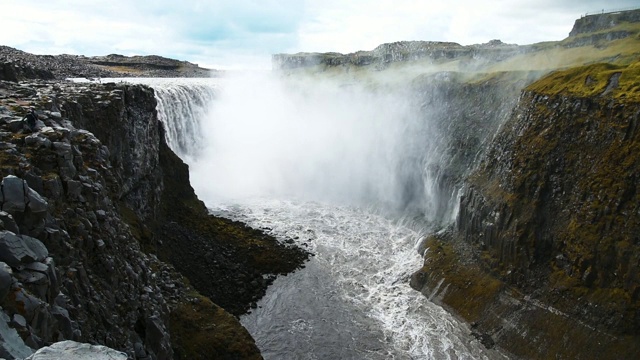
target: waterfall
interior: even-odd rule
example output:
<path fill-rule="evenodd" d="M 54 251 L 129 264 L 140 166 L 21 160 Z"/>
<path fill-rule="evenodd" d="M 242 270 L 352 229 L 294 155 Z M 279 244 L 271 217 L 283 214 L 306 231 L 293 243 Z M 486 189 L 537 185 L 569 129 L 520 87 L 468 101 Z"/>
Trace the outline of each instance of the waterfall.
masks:
<path fill-rule="evenodd" d="M 369 88 L 354 84 L 281 79 L 265 74 L 251 74 L 251 76 L 203 84 L 174 83 L 153 85 L 158 98 L 158 114 L 167 129 L 167 140 L 172 149 L 192 166 L 192 180 L 208 185 L 200 196 L 216 200 L 242 197 L 278 196 L 377 208 L 391 213 L 423 217 L 428 221 L 444 216 L 440 186 L 434 182 L 442 179 L 440 172 L 433 174 L 433 169 L 444 169 L 439 149 L 444 138 L 428 114 L 422 110 L 409 92 L 399 87 L 392 90 Z M 215 183 L 210 184 L 211 174 L 217 174 Z"/>
<path fill-rule="evenodd" d="M 201 119 L 205 118 L 214 101 L 216 90 L 214 86 L 203 84 L 194 85 L 177 84 L 167 87 L 158 87 L 156 90 L 157 107 L 160 120 L 165 124 L 166 134 L 166 139 L 170 147 L 178 154 L 182 157 L 198 158 L 200 147 L 203 142 L 202 135 L 202 128 Z M 169 119 L 188 119 L 191 121 L 173 121 Z"/>
<path fill-rule="evenodd" d="M 356 83 L 320 78 L 283 78 L 268 74 L 253 73 L 246 76 L 214 80 L 158 80 L 151 84 L 157 93 L 159 118 L 164 122 L 170 147 L 189 164 L 192 186 L 214 213 L 247 223 L 282 239 L 292 239 L 315 254 L 303 270 L 277 279 L 253 313 L 242 317 L 241 321 L 251 332 L 266 359 L 299 358 L 385 359 L 390 358 L 500 359 L 501 355 L 485 349 L 470 335 L 470 329 L 408 286 L 408 277 L 423 264 L 416 245 L 427 232 L 446 227 L 455 218 L 458 189 L 485 141 L 501 122 L 496 114 L 479 111 L 483 101 L 494 100 L 495 94 L 465 90 L 464 98 L 451 93 L 463 85 L 450 81 L 415 81 L 412 85 Z"/>

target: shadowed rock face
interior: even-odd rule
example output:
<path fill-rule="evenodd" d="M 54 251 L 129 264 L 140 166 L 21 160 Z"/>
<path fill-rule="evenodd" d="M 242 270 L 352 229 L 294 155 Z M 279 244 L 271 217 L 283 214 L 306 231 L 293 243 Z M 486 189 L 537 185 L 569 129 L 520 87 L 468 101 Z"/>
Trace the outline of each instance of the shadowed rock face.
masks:
<path fill-rule="evenodd" d="M 241 314 L 262 295 L 269 282 L 262 275 L 292 272 L 306 259 L 307 253 L 281 245 L 274 239 L 235 223 L 210 216 L 189 185 L 187 166 L 166 146 L 161 125 L 156 118 L 154 92 L 145 86 L 118 84 L 80 84 L 40 81 L 18 84 L 0 81 L 0 209 L 0 246 L 3 250 L 0 265 L 0 302 L 3 322 L 10 330 L 2 335 L 21 342 L 6 358 L 21 357 L 27 346 L 33 349 L 63 339 L 100 344 L 124 351 L 132 358 L 260 358 L 259 352 L 250 336 L 233 316 L 197 292 L 173 266 L 158 259 L 157 255 L 173 262 L 192 279 L 195 286 L 235 314 Z M 36 109 L 38 120 L 33 131 L 20 122 L 30 105 Z M 222 267 L 212 266 L 202 255 L 218 260 Z M 217 279 L 211 284 L 206 279 Z"/>
<path fill-rule="evenodd" d="M 510 118 L 503 126 L 480 165 L 469 177 L 469 184 L 460 201 L 460 210 L 454 231 L 430 239 L 424 268 L 412 276 L 412 286 L 448 306 L 476 325 L 478 333 L 490 334 L 497 344 L 521 357 L 602 358 L 634 358 L 639 352 L 640 287 L 639 196 L 636 177 L 640 168 L 640 137 L 637 128 L 640 104 L 634 83 L 637 73 L 633 68 L 596 65 L 552 75 L 533 84 L 524 92 Z M 471 295 L 472 301 L 460 300 Z"/>

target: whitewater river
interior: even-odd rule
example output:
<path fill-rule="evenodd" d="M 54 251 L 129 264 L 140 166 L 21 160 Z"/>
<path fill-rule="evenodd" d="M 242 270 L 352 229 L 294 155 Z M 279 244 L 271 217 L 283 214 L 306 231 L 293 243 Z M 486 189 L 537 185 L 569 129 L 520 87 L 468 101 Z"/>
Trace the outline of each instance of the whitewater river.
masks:
<path fill-rule="evenodd" d="M 315 254 L 305 268 L 285 277 L 279 277 L 252 313 L 241 318 L 242 323 L 254 337 L 265 359 L 493 359 L 502 358 L 498 353 L 486 349 L 469 335 L 470 329 L 408 285 L 411 273 L 421 267 L 422 260 L 415 249 L 421 235 L 408 224 L 390 220 L 368 211 L 355 208 L 324 205 L 314 202 L 298 202 L 274 200 L 255 200 L 231 205 L 220 205 L 213 209 L 215 213 L 243 221 L 254 227 L 263 229 L 281 239 L 294 239 Z"/>
<path fill-rule="evenodd" d="M 215 79 L 137 79 L 156 89 L 159 117 L 165 124 L 169 146 L 190 165 L 191 182 L 198 195 L 216 214 L 238 220 L 265 231 L 284 241 L 291 239 L 315 254 L 302 270 L 276 279 L 256 309 L 241 318 L 266 359 L 496 359 L 502 355 L 484 348 L 472 335 L 469 328 L 409 286 L 410 275 L 421 267 L 422 259 L 415 249 L 428 223 L 449 223 L 455 216 L 455 206 L 448 206 L 444 216 L 436 218 L 438 205 L 456 199 L 455 194 L 442 194 L 436 179 L 451 161 L 443 147 L 449 137 L 434 125 L 428 108 L 401 91 L 311 81 L 283 80 L 277 76 L 253 73 L 239 78 Z M 385 214 L 420 214 L 420 224 L 398 220 L 398 215 L 384 217 L 372 209 L 383 210 Z"/>

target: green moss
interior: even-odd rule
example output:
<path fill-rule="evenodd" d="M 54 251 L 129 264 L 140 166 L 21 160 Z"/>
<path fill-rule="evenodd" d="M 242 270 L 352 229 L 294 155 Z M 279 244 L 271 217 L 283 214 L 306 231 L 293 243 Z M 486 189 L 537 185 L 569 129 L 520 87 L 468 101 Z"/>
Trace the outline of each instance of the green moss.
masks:
<path fill-rule="evenodd" d="M 476 265 L 469 265 L 469 261 L 462 261 L 463 259 L 456 249 L 450 244 L 433 236 L 426 240 L 425 246 L 429 248 L 424 266 L 420 271 L 429 277 L 428 285 L 431 289 L 435 288 L 440 280 L 444 279 L 441 290 L 446 287 L 442 300 L 444 304 L 451 307 L 467 321 L 473 322 L 478 320 L 488 305 L 493 302 L 504 287 L 503 283 L 481 269 Z"/>
<path fill-rule="evenodd" d="M 640 102 L 640 93 L 638 84 L 640 83 L 640 63 L 636 62 L 630 65 L 615 65 L 607 63 L 602 63 L 577 67 L 566 70 L 555 72 L 528 86 L 527 90 L 543 94 L 552 95 L 564 94 L 583 98 L 603 95 L 607 89 L 613 76 L 619 74 L 618 86 L 608 89 L 609 96 L 618 99 L 624 99 L 627 101 Z"/>
<path fill-rule="evenodd" d="M 254 341 L 246 330 L 241 325 L 236 318 L 214 304 L 207 298 L 192 292 L 171 311 L 170 322 L 170 331 L 176 359 L 262 359 Z"/>

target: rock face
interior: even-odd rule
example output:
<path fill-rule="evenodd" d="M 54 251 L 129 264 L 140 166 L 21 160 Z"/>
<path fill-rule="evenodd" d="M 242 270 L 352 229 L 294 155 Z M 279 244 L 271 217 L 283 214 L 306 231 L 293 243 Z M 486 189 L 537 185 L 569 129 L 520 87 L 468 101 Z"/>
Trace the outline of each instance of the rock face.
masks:
<path fill-rule="evenodd" d="M 307 254 L 235 223 L 209 216 L 204 205 L 198 200 L 188 182 L 188 168 L 166 145 L 161 124 L 156 120 L 154 91 L 144 86 L 119 84 L 80 84 L 41 81 L 32 83 L 0 82 L 0 295 L 2 338 L 11 340 L 0 355 L 8 359 L 24 357 L 26 353 L 63 339 L 102 345 L 125 352 L 130 358 L 149 359 L 191 358 L 260 358 L 259 352 L 250 336 L 234 317 L 195 290 L 173 266 L 159 259 L 171 260 L 193 280 L 193 284 L 234 314 L 241 314 L 262 295 L 269 282 L 264 276 L 294 271 L 306 258 Z M 32 130 L 21 122 L 29 106 L 34 107 L 39 119 Z M 216 267 L 198 257 L 203 255 L 223 265 Z M 217 279 L 211 286 L 206 277 Z"/>
<path fill-rule="evenodd" d="M 490 62 L 499 61 L 526 51 L 525 47 L 503 43 L 499 40 L 493 40 L 485 44 L 465 46 L 456 43 L 446 42 L 420 41 L 406 41 L 382 44 L 371 51 L 359 51 L 351 54 L 327 53 L 276 54 L 272 56 L 273 68 L 282 70 L 316 66 L 346 66 L 351 65 L 359 67 L 373 65 L 378 69 L 383 69 L 395 62 L 403 62 L 421 60 L 427 60 L 433 62 L 451 60 L 457 58 L 463 58 L 474 59 L 475 64 L 483 61 Z"/>
<path fill-rule="evenodd" d="M 416 180 L 407 184 L 405 198 L 405 213 L 418 208 L 424 217 L 434 220 L 436 227 L 449 223 L 455 211 L 457 192 L 472 168 L 473 163 L 482 155 L 489 142 L 517 102 L 520 91 L 523 87 L 537 77 L 537 73 L 521 74 L 498 74 L 482 81 L 468 82 L 465 74 L 456 72 L 443 72 L 434 74 L 420 76 L 412 81 L 412 95 L 419 105 L 422 124 L 428 124 L 423 135 L 433 147 L 412 152 L 424 152 L 426 158 L 416 159 L 416 163 L 407 167 L 417 172 L 407 178 Z M 422 204 L 416 203 L 425 199 L 425 193 L 440 194 L 433 208 L 421 209 Z M 431 179 L 432 189 L 425 189 L 425 177 Z"/>
<path fill-rule="evenodd" d="M 637 128 L 640 106 L 636 68 L 601 64 L 569 70 L 551 75 L 529 86 L 478 168 L 469 178 L 469 185 L 460 201 L 460 209 L 455 231 L 429 239 L 424 268 L 412 277 L 412 286 L 453 309 L 475 325 L 477 333 L 489 336 L 498 344 L 519 357 L 602 358 L 634 358 L 639 354 L 640 320 L 640 244 L 638 240 L 640 201 L 636 178 L 639 170 L 640 138 Z"/>
<path fill-rule="evenodd" d="M 636 10 L 612 12 L 588 15 L 576 20 L 569 36 L 576 36 L 580 34 L 585 34 L 608 29 L 625 22 L 640 22 L 640 9 L 636 9 Z"/>

